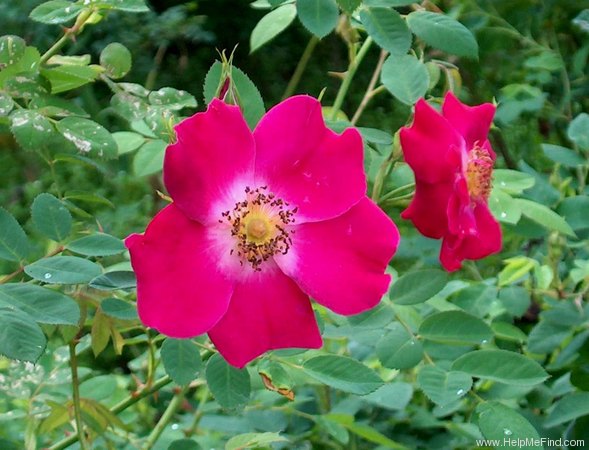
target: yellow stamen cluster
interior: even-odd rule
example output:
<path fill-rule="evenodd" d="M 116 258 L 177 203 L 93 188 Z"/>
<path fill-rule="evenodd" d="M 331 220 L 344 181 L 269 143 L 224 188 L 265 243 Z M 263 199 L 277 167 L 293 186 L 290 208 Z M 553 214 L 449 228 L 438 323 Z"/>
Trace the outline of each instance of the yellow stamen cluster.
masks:
<path fill-rule="evenodd" d="M 245 188 L 246 200 L 236 203 L 234 209 L 223 212 L 219 223 L 229 222 L 231 235 L 236 239 L 236 247 L 229 252 L 238 257 L 242 265 L 246 262 L 250 264 L 255 271 L 261 271 L 261 265 L 275 254 L 287 254 L 292 244 L 291 234 L 295 231 L 286 228 L 295 222 L 294 216 L 299 208 L 288 209 L 289 204 L 271 193 L 267 193 L 267 185 L 255 189 Z"/>
<path fill-rule="evenodd" d="M 486 149 L 477 146 L 469 152 L 466 170 L 466 178 L 469 194 L 475 200 L 482 200 L 487 201 L 492 188 L 492 180 L 493 160 Z"/>

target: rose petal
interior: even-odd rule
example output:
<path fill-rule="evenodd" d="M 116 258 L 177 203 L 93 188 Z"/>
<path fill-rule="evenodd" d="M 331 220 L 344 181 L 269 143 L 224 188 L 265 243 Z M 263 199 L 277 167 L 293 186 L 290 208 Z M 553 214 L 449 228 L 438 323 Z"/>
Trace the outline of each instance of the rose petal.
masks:
<path fill-rule="evenodd" d="M 209 332 L 209 336 L 219 351 L 230 364 L 240 368 L 266 351 L 284 348 L 319 348 L 323 344 L 308 296 L 303 293 L 294 282 L 278 269 L 270 273 L 266 272 L 237 285 L 227 312 L 215 327 Z"/>
<path fill-rule="evenodd" d="M 332 220 L 300 225 L 292 236 L 293 245 L 287 255 L 275 256 L 275 260 L 281 269 L 295 280 L 302 289 L 319 303 L 340 314 L 349 315 L 359 313 L 376 306 L 387 289 L 390 281 L 390 276 L 385 274 L 385 270 L 398 245 L 399 235 L 395 224 L 371 201 L 365 197 L 359 203 L 346 213 Z"/>
<path fill-rule="evenodd" d="M 144 324 L 170 337 L 185 338 L 196 336 L 208 331 L 226 313 L 233 290 L 233 286 L 216 268 L 216 256 L 209 252 L 210 245 L 206 237 L 206 229 L 197 222 L 189 220 L 175 205 L 171 204 L 158 213 L 148 226 L 144 235 L 133 234 L 124 241 L 130 252 L 132 265 L 137 277 L 137 302 L 139 317 Z"/>
<path fill-rule="evenodd" d="M 447 235 L 443 241 L 440 254 L 440 260 L 445 269 L 449 271 L 453 271 L 459 269 L 464 259 L 480 259 L 500 251 L 502 246 L 502 240 L 501 229 L 499 224 L 492 215 L 487 205 L 483 203 L 478 203 L 474 208 L 474 215 L 476 223 L 477 233 L 474 235 L 467 235 L 463 237 L 456 235 Z"/>
<path fill-rule="evenodd" d="M 415 112 L 414 121 L 411 127 L 401 128 L 400 138 L 405 160 L 413 170 L 415 174 L 416 182 L 424 181 L 430 183 L 435 183 L 452 179 L 459 169 L 459 161 L 456 161 L 456 151 L 466 151 L 464 141 L 458 133 L 442 115 L 435 110 L 424 100 L 420 99 L 415 106 Z"/>
<path fill-rule="evenodd" d="M 209 105 L 206 112 L 193 115 L 176 126 L 177 142 L 167 148 L 164 163 L 164 182 L 168 191 L 178 207 L 189 217 L 202 223 L 218 221 L 219 203 L 231 204 L 236 186 L 253 185 L 253 173 L 255 154 L 255 147 L 252 135 L 238 107 L 225 104 L 220 99 L 214 99 Z"/>
<path fill-rule="evenodd" d="M 363 146 L 361 137 L 356 129 L 348 129 L 339 135 L 326 128 L 323 120 L 320 103 L 314 98 L 307 96 L 295 96 L 275 106 L 263 117 L 254 132 L 256 151 L 255 178 L 258 185 L 268 184 L 274 193 L 298 208 L 297 223 L 330 219 L 340 215 L 349 209 L 365 195 L 366 183 L 363 167 Z"/>
<path fill-rule="evenodd" d="M 447 181 L 434 184 L 423 182 L 416 183 L 416 189 L 415 194 L 408 208 L 402 212 L 401 217 L 405 219 L 411 220 L 420 233 L 427 237 L 437 239 L 442 238 L 446 232 L 448 224 L 448 216 L 447 211 L 449 201 L 454 192 L 454 181 Z"/>
<path fill-rule="evenodd" d="M 476 106 L 471 107 L 462 103 L 449 91 L 445 97 L 442 109 L 444 116 L 450 123 L 464 138 L 468 149 L 472 149 L 477 142 L 481 147 L 487 139 L 488 134 L 496 109 L 494 105 L 490 103 L 486 103 Z"/>

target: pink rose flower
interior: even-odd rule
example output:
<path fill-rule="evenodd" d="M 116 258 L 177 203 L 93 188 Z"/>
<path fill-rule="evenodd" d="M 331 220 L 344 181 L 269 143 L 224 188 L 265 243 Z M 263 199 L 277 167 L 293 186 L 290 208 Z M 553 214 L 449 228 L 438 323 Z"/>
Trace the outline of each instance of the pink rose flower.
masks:
<path fill-rule="evenodd" d="M 398 245 L 399 237 L 396 226 L 366 195 L 362 140 L 357 130 L 351 128 L 338 135 L 325 127 L 319 101 L 309 96 L 295 96 L 277 105 L 264 116 L 252 134 L 239 108 L 214 99 L 205 113 L 198 113 L 176 126 L 177 142 L 167 148 L 164 164 L 164 183 L 174 201 L 155 216 L 143 235 L 133 234 L 126 239 L 137 280 L 138 313 L 143 323 L 171 337 L 190 338 L 206 332 L 219 351 L 231 365 L 241 367 L 268 350 L 284 348 L 319 348 L 323 343 L 308 296 L 336 313 L 347 315 L 360 313 L 377 305 L 391 281 L 385 270 Z"/>
<path fill-rule="evenodd" d="M 415 173 L 416 189 L 415 195 L 409 207 L 402 213 L 402 217 L 410 220 L 423 235 L 436 239 L 443 239 L 440 254 L 440 260 L 445 270 L 452 271 L 459 269 L 464 259 L 479 259 L 500 251 L 502 244 L 501 227 L 489 211 L 488 200 L 491 188 L 493 166 L 496 156 L 487 138 L 489 129 L 495 112 L 494 105 L 487 103 L 474 107 L 465 106 L 450 92 L 445 96 L 441 115 L 422 98 L 416 103 L 413 126 L 401 128 L 400 138 L 405 160 Z"/>

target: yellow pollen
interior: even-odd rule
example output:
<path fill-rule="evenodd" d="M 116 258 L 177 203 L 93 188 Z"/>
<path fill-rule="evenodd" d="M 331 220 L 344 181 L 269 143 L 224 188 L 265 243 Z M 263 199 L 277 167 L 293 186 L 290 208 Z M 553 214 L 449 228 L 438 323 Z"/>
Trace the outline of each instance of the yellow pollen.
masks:
<path fill-rule="evenodd" d="M 294 231 L 291 226 L 295 222 L 295 218 L 298 208 L 290 208 L 288 203 L 277 197 L 272 193 L 267 191 L 267 186 L 261 186 L 254 189 L 246 186 L 244 194 L 244 200 L 236 203 L 234 208 L 221 213 L 220 223 L 225 223 L 229 225 L 228 231 L 235 240 L 235 247 L 230 250 L 230 254 L 238 258 L 241 265 L 249 264 L 254 271 L 261 271 L 263 264 L 277 254 L 287 254 L 292 244 L 291 236 Z"/>
<path fill-rule="evenodd" d="M 466 180 L 469 193 L 473 200 L 480 200 L 487 201 L 491 191 L 492 185 L 492 180 L 493 160 L 486 149 L 477 146 L 469 152 L 466 170 Z"/>
<path fill-rule="evenodd" d="M 268 236 L 270 229 L 269 224 L 264 220 L 260 218 L 253 218 L 248 221 L 245 227 L 248 238 L 253 241 L 262 241 Z"/>

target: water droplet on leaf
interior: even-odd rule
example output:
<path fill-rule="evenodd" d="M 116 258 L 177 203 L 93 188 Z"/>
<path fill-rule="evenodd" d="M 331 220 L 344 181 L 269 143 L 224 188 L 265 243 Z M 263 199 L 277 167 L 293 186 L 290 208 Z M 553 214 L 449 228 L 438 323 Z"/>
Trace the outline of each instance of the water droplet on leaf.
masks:
<path fill-rule="evenodd" d="M 44 276 L 45 279 L 50 279 L 52 276 L 52 274 L 50 273 L 45 273 Z"/>

